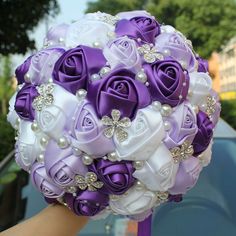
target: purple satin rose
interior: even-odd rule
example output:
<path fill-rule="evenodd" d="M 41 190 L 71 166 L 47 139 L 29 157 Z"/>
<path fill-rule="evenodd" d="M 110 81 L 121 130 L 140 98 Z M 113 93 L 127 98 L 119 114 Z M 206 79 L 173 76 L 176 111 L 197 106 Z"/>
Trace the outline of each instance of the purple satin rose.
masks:
<path fill-rule="evenodd" d="M 146 73 L 148 77 L 149 86 L 148 87 L 150 91 L 152 99 L 160 102 L 163 104 L 168 104 L 173 107 L 178 105 L 182 103 L 186 98 L 188 93 L 189 83 L 189 76 L 187 72 L 188 71 L 184 71 L 180 64 L 176 61 L 169 59 L 170 60 L 157 61 L 151 64 L 145 64 L 144 67 Z"/>
<path fill-rule="evenodd" d="M 181 194 L 173 195 L 169 194 L 168 201 L 171 202 L 181 202 L 183 199 L 183 195 Z"/>
<path fill-rule="evenodd" d="M 86 191 L 81 191 L 75 198 L 74 196 L 70 194 L 66 194 L 65 196 L 65 200 L 68 205 L 72 211 L 76 214 L 80 216 L 93 216 L 97 214 L 103 210 L 107 207 L 109 203 L 109 196 L 99 191 L 92 191 L 84 190 Z"/>
<path fill-rule="evenodd" d="M 31 83 L 35 85 L 39 85 L 43 83 L 47 83 L 50 78 L 52 78 L 52 74 L 54 65 L 58 58 L 63 54 L 65 50 L 62 48 L 47 48 L 49 49 L 44 49 L 39 51 L 34 55 L 32 56 L 31 60 L 31 64 L 28 71 L 29 78 L 28 79 Z"/>
<path fill-rule="evenodd" d="M 198 72 L 208 72 L 209 70 L 209 68 L 208 61 L 200 57 L 195 58 L 197 59 L 198 63 Z"/>
<path fill-rule="evenodd" d="M 59 58 L 54 67 L 53 76 L 54 82 L 60 85 L 71 93 L 76 94 L 77 89 L 86 89 L 88 81 L 91 74 L 98 73 L 101 68 L 107 63 L 104 57 L 101 49 L 86 47 L 88 46 L 78 46 L 78 47 L 71 49 L 67 51 Z"/>
<path fill-rule="evenodd" d="M 206 113 L 199 111 L 199 113 L 197 115 L 197 119 L 198 131 L 194 139 L 192 144 L 194 149 L 194 156 L 197 156 L 203 152 L 208 146 L 212 138 L 213 134 L 213 124 L 210 120 Z"/>
<path fill-rule="evenodd" d="M 181 35 L 177 33 L 162 33 L 156 38 L 156 42 L 155 44 L 158 52 L 162 53 L 165 57 L 170 57 L 177 61 L 189 72 L 191 72 L 195 70 L 195 66 L 197 62 L 194 54 L 192 50 Z"/>
<path fill-rule="evenodd" d="M 202 167 L 200 164 L 199 159 L 198 159 L 194 157 L 190 157 L 190 158 L 180 163 L 180 165 L 178 171 L 176 175 L 175 182 L 174 186 L 168 190 L 170 194 L 175 194 L 173 195 L 180 194 L 184 194 L 195 185 L 198 179 L 200 173 L 202 169 Z"/>
<path fill-rule="evenodd" d="M 31 62 L 31 60 L 32 56 L 31 56 L 27 58 L 21 65 L 16 68 L 15 73 L 17 80 L 18 84 L 21 84 L 25 82 L 25 81 L 24 77 L 27 72 L 28 72 Z"/>
<path fill-rule="evenodd" d="M 183 102 L 181 105 L 177 106 L 174 112 L 168 117 L 167 117 L 165 121 L 170 125 L 170 130 L 167 131 L 166 137 L 164 140 L 164 142 L 169 149 L 174 147 L 179 146 L 185 141 L 189 141 L 189 143 L 192 143 L 196 134 L 198 131 L 198 129 L 196 115 L 191 105 L 187 102 Z"/>
<path fill-rule="evenodd" d="M 126 37 L 120 37 L 110 42 L 104 47 L 103 52 L 103 53 L 105 57 L 109 63 L 112 69 L 116 67 L 120 67 L 124 68 L 129 69 L 135 72 L 141 70 L 141 61 L 140 56 L 137 49 L 136 42 L 133 40 Z"/>
<path fill-rule="evenodd" d="M 93 164 L 89 166 L 89 170 L 95 173 L 98 177 L 98 179 L 104 183 L 105 191 L 106 191 L 110 194 L 120 195 L 126 192 L 134 183 L 135 179 L 132 175 L 135 170 L 132 164 L 132 162 L 128 161 L 117 161 L 113 162 L 108 160 L 101 159 L 97 159 L 95 160 L 94 160 Z"/>
<path fill-rule="evenodd" d="M 123 36 L 127 36 L 134 39 L 140 38 L 143 42 L 144 43 L 155 43 L 155 37 L 160 34 L 160 26 L 158 22 L 150 16 L 151 17 L 141 16 L 137 16 L 127 20 L 128 19 L 123 19 L 117 22 L 115 30 L 117 36 L 119 37 Z"/>
<path fill-rule="evenodd" d="M 33 101 L 39 94 L 35 86 L 30 84 L 26 83 L 21 89 L 16 96 L 15 107 L 15 109 L 17 113 L 22 119 L 30 121 L 33 121 L 35 117 L 35 111 L 32 105 Z"/>
<path fill-rule="evenodd" d="M 87 169 L 82 162 L 82 160 L 80 156 L 75 156 L 71 147 L 70 147 L 63 149 L 59 148 L 59 147 L 56 142 L 52 141 L 50 141 L 47 146 L 47 148 L 44 155 L 45 164 L 45 168 L 48 175 L 52 180 L 54 183 L 61 187 L 65 187 L 68 186 L 73 185 L 75 181 L 74 180 L 75 175 L 84 175 L 87 173 Z"/>
<path fill-rule="evenodd" d="M 71 132 L 72 132 L 71 136 L 73 137 L 72 142 L 74 146 L 86 153 L 93 156 L 97 157 L 101 157 L 115 150 L 114 144 L 112 139 L 108 139 L 104 136 L 103 131 L 104 131 L 104 127 L 101 121 L 97 116 L 92 104 L 87 101 L 85 101 L 78 109 L 74 114 L 75 120 L 71 122 Z"/>
<path fill-rule="evenodd" d="M 151 102 L 150 94 L 147 88 L 144 84 L 137 80 L 135 80 L 135 74 L 125 69 L 119 69 L 113 71 L 107 75 L 102 79 L 90 84 L 88 88 L 88 100 L 92 102 L 92 103 L 95 108 L 96 112 L 100 118 L 105 115 L 110 116 L 112 109 L 118 109 L 121 113 L 121 117 L 129 117 L 131 120 L 135 117 L 137 110 L 148 106 Z"/>
<path fill-rule="evenodd" d="M 45 169 L 44 165 L 39 163 L 35 163 L 32 167 L 30 177 L 31 175 L 31 180 L 35 187 L 41 192 L 42 192 L 45 197 L 50 198 L 56 198 L 60 197 L 64 195 L 64 190 L 60 188 L 54 184 L 47 174 Z"/>

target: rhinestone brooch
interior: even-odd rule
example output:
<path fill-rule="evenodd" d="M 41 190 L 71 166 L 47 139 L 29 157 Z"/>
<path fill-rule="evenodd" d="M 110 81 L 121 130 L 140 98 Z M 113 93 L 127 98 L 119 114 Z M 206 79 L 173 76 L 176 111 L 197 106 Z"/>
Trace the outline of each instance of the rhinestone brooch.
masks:
<path fill-rule="evenodd" d="M 110 15 L 111 14 L 104 14 L 100 16 L 99 15 L 99 20 L 108 24 L 113 25 L 114 25 L 119 21 L 119 17 Z"/>
<path fill-rule="evenodd" d="M 184 143 L 178 147 L 175 147 L 170 150 L 171 153 L 175 163 L 178 163 L 189 158 L 194 152 L 193 146 L 187 141 L 184 141 L 186 142 L 182 142 Z"/>
<path fill-rule="evenodd" d="M 97 191 L 97 189 L 99 189 L 103 187 L 103 182 L 99 181 L 97 181 L 97 175 L 95 173 L 91 172 L 87 172 L 85 176 L 85 177 L 80 175 L 76 175 L 75 178 L 75 182 L 79 189 L 83 190 L 88 189 L 90 191 Z"/>
<path fill-rule="evenodd" d="M 164 57 L 161 53 L 157 52 L 157 49 L 156 48 L 149 44 L 145 44 L 140 47 L 138 47 L 138 51 L 140 55 L 143 55 L 145 61 L 149 63 L 153 63 L 154 62 L 158 59 L 159 60 L 163 60 L 164 58 Z"/>
<path fill-rule="evenodd" d="M 111 113 L 111 118 L 107 116 L 103 116 L 102 119 L 102 121 L 103 125 L 108 126 L 108 127 L 104 129 L 104 134 L 107 138 L 111 138 L 115 135 L 119 142 L 123 142 L 124 141 L 128 138 L 128 133 L 123 129 L 126 128 L 127 128 L 131 126 L 131 120 L 127 117 L 120 119 L 121 114 L 119 110 L 113 109 Z"/>
<path fill-rule="evenodd" d="M 206 111 L 204 112 L 206 112 L 208 116 L 210 116 L 215 112 L 215 108 L 216 100 L 211 96 L 207 96 Z"/>
<path fill-rule="evenodd" d="M 54 85 L 51 83 L 47 83 L 49 84 L 43 84 L 37 87 L 37 90 L 40 95 L 34 99 L 33 103 L 33 107 L 38 111 L 40 111 L 45 107 L 49 106 L 53 104 L 54 100 L 53 94 L 52 94 L 54 89 Z"/>

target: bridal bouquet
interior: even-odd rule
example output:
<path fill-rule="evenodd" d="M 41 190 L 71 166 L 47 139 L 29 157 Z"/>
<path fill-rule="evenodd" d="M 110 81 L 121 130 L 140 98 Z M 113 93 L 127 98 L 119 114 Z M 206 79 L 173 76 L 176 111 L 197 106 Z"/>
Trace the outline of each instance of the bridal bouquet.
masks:
<path fill-rule="evenodd" d="M 15 158 L 20 167 L 29 173 L 34 186 L 43 194 L 47 202 L 52 203 L 58 202 L 65 205 L 78 215 L 89 216 L 95 219 L 104 218 L 111 213 L 124 215 L 140 222 L 150 216 L 154 208 L 165 202 L 181 200 L 182 195 L 194 186 L 203 167 L 209 164 L 211 157 L 212 137 L 214 128 L 219 118 L 220 106 L 217 94 L 212 89 L 212 81 L 208 72 L 207 62 L 195 53 L 190 40 L 172 26 L 160 24 L 155 18 L 145 11 L 121 12 L 115 16 L 100 12 L 87 14 L 81 19 L 71 24 L 60 24 L 50 29 L 45 38 L 43 48 L 28 58 L 15 70 L 19 86 L 10 101 L 8 120 L 17 131 L 15 150 Z"/>

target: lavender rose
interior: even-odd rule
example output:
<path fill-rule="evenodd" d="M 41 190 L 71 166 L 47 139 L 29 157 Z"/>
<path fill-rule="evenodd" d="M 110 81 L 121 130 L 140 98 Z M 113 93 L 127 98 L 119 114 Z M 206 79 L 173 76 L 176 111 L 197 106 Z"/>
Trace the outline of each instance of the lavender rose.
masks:
<path fill-rule="evenodd" d="M 97 214 L 103 210 L 107 207 L 109 203 L 109 196 L 99 191 L 91 191 L 85 190 L 87 191 L 82 191 L 75 197 L 74 197 L 70 194 L 66 194 L 65 197 L 66 202 L 71 209 L 72 209 L 74 213 L 80 216 L 93 216 Z"/>
<path fill-rule="evenodd" d="M 41 192 L 42 192 L 45 197 L 50 198 L 56 198 L 60 197 L 64 195 L 64 190 L 55 185 L 46 173 L 46 172 L 45 168 L 43 164 L 35 163 L 37 164 L 34 164 L 31 170 L 31 180 L 35 187 Z"/>
<path fill-rule="evenodd" d="M 39 94 L 35 86 L 30 84 L 26 83 L 21 89 L 16 96 L 15 107 L 15 109 L 17 113 L 22 119 L 30 121 L 33 121 L 35 117 L 35 111 L 32 105 L 34 98 L 36 98 Z"/>
<path fill-rule="evenodd" d="M 119 70 L 114 70 L 103 78 L 104 79 L 96 81 L 89 85 L 88 92 L 88 100 L 92 102 L 92 103 L 95 108 L 96 112 L 99 117 L 106 115 L 110 116 L 112 109 L 118 109 L 121 113 L 121 117 L 129 117 L 131 120 L 135 117 L 137 110 L 145 107 L 151 103 L 150 95 L 146 86 L 139 81 L 135 80 L 135 74 L 128 70 L 124 69 L 117 69 Z"/>
<path fill-rule="evenodd" d="M 112 41 L 104 47 L 103 52 L 103 53 L 105 57 L 109 63 L 112 69 L 116 67 L 120 67 L 132 70 L 135 72 L 141 70 L 141 61 L 140 56 L 137 49 L 136 43 L 134 40 L 130 39 L 127 37 L 120 37 Z"/>
<path fill-rule="evenodd" d="M 192 108 L 192 106 L 187 102 L 183 102 L 181 105 L 177 106 L 175 111 L 168 117 L 167 117 L 166 121 L 170 126 L 170 130 L 167 131 L 167 135 L 165 139 L 164 138 L 164 142 L 168 148 L 173 148 L 173 147 L 181 145 L 184 141 L 188 140 L 191 144 L 198 130 L 196 115 Z"/>
<path fill-rule="evenodd" d="M 87 83 L 89 78 L 91 74 L 97 73 L 106 63 L 106 61 L 102 53 L 101 49 L 92 48 L 85 46 L 78 46 L 78 47 L 71 49 L 67 51 L 59 58 L 54 67 L 53 76 L 54 82 L 60 85 L 70 92 L 75 94 L 78 89 L 83 89 L 87 87 Z"/>
<path fill-rule="evenodd" d="M 71 132 L 72 132 L 71 136 L 73 137 L 72 142 L 74 146 L 86 153 L 93 156 L 97 157 L 101 157 L 115 150 L 114 144 L 112 140 L 105 137 L 103 133 L 104 127 L 101 121 L 97 116 L 92 104 L 87 101 L 85 101 L 74 114 L 75 120 L 71 122 Z"/>
<path fill-rule="evenodd" d="M 74 178 L 76 174 L 83 175 L 85 175 L 88 169 L 84 166 L 80 157 L 74 155 L 71 147 L 63 149 L 59 148 L 59 147 L 56 142 L 52 141 L 50 141 L 48 145 L 44 155 L 45 157 L 45 168 L 48 175 L 52 180 L 55 184 L 61 187 L 71 186 L 74 182 Z"/>
<path fill-rule="evenodd" d="M 18 84 L 21 84 L 25 82 L 25 81 L 24 77 L 27 72 L 28 72 L 31 62 L 31 60 L 32 56 L 31 56 L 27 58 L 21 65 L 16 68 L 15 73 L 17 80 Z"/>
<path fill-rule="evenodd" d="M 99 180 L 103 182 L 104 183 L 105 191 L 106 191 L 110 194 L 120 195 L 126 192 L 134 183 L 135 179 L 132 175 L 135 170 L 132 164 L 132 162 L 128 161 L 119 161 L 114 162 L 107 160 L 99 159 L 95 159 L 97 160 L 94 160 L 93 164 L 89 166 L 89 169 L 97 175 Z"/>
<path fill-rule="evenodd" d="M 208 72 L 208 66 L 209 68 L 208 63 L 208 61 L 200 57 L 195 58 L 197 59 L 198 63 L 198 72 L 204 72 L 204 73 Z"/>
<path fill-rule="evenodd" d="M 194 149 L 194 156 L 198 156 L 200 154 L 205 150 L 206 150 L 212 138 L 213 134 L 213 124 L 210 120 L 206 113 L 199 111 L 199 112 L 197 115 L 197 119 L 198 131 L 194 139 L 192 144 Z"/>
<path fill-rule="evenodd" d="M 141 16 L 137 16 L 127 20 L 128 19 L 123 19 L 117 22 L 115 31 L 117 36 L 119 37 L 127 35 L 131 38 L 136 38 L 134 39 L 140 38 L 143 42 L 148 43 L 154 43 L 155 41 L 155 37 L 160 34 L 160 26 L 158 22 L 154 19 L 151 17 Z"/>
<path fill-rule="evenodd" d="M 145 64 L 144 67 L 146 73 L 148 77 L 149 85 L 150 83 L 149 89 L 153 100 L 157 100 L 162 103 L 167 104 L 173 107 L 181 103 L 185 100 L 188 93 L 189 83 L 189 76 L 187 72 L 183 70 L 180 64 L 176 61 L 169 59 L 170 60 L 158 61 L 151 64 Z"/>

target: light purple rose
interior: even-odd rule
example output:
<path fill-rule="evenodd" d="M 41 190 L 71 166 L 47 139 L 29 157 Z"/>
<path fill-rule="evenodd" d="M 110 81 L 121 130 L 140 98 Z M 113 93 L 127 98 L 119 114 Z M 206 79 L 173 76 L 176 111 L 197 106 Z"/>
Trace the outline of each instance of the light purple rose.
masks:
<path fill-rule="evenodd" d="M 51 140 L 48 144 L 44 156 L 45 164 L 45 168 L 48 175 L 52 180 L 55 184 L 61 187 L 64 187 L 72 185 L 75 183 L 74 179 L 75 175 L 84 175 L 87 173 L 87 169 L 82 162 L 81 156 L 77 156 L 73 154 L 73 151 L 71 147 L 70 147 L 63 149 L 59 148 L 59 147 L 56 142 L 55 142 Z"/>
<path fill-rule="evenodd" d="M 65 50 L 62 48 L 48 48 L 50 49 L 45 49 L 41 50 L 31 57 L 31 64 L 27 73 L 29 77 L 28 79 L 31 83 L 35 85 L 39 85 L 48 81 L 52 76 L 53 68 L 55 63 Z"/>
<path fill-rule="evenodd" d="M 31 172 L 31 180 L 34 186 L 41 192 L 42 192 L 45 197 L 50 198 L 56 198 L 60 197 L 64 195 L 64 190 L 60 188 L 54 183 L 52 181 L 48 175 L 47 174 L 44 165 L 39 163 L 35 163 L 32 167 Z"/>
<path fill-rule="evenodd" d="M 117 36 L 119 37 L 123 36 L 127 36 L 131 38 L 136 39 L 140 38 L 143 44 L 144 43 L 155 43 L 155 37 L 160 34 L 160 26 L 158 22 L 150 16 L 137 16 L 128 20 L 126 19 L 121 19 L 121 20 L 117 22 L 115 30 Z"/>
<path fill-rule="evenodd" d="M 118 17 L 121 19 L 126 19 L 128 20 L 135 17 L 151 17 L 150 13 L 146 12 L 148 11 L 142 10 L 135 10 L 133 11 L 121 12 L 117 14 L 117 18 Z"/>
<path fill-rule="evenodd" d="M 130 39 L 127 37 L 121 37 L 109 42 L 105 47 L 104 46 L 103 53 L 105 57 L 109 63 L 112 69 L 116 67 L 120 67 L 124 68 L 129 69 L 135 72 L 141 70 L 141 61 L 140 56 L 138 52 L 136 43 L 134 40 Z"/>
<path fill-rule="evenodd" d="M 150 91 L 152 99 L 160 102 L 163 104 L 168 104 L 173 107 L 178 105 L 182 103 L 186 98 L 188 93 L 189 83 L 189 76 L 187 72 L 188 71 L 184 71 L 180 64 L 176 61 L 171 59 L 161 61 L 157 61 L 151 64 L 146 64 L 143 66 L 148 78 L 149 85 L 148 87 Z"/>
<path fill-rule="evenodd" d="M 33 121 L 35 117 L 35 110 L 32 105 L 33 101 L 39 94 L 35 86 L 31 84 L 26 83 L 17 94 L 16 96 L 15 105 L 15 110 L 19 116 L 21 118 L 28 121 Z"/>
<path fill-rule="evenodd" d="M 79 106 L 74 115 L 75 119 L 74 121 L 71 121 L 71 136 L 73 137 L 72 142 L 74 146 L 86 153 L 93 156 L 97 157 L 101 157 L 105 155 L 114 151 L 115 149 L 112 139 L 107 139 L 103 133 L 104 127 L 101 121 L 97 116 L 92 104 L 86 101 L 80 106 Z"/>
<path fill-rule="evenodd" d="M 195 185 L 198 179 L 200 173 L 202 169 L 202 166 L 201 166 L 198 158 L 192 157 L 180 163 L 178 171 L 176 177 L 174 186 L 168 190 L 170 194 L 174 195 L 179 194 L 184 194 Z"/>
<path fill-rule="evenodd" d="M 181 35 L 177 33 L 161 33 L 156 39 L 155 43 L 155 47 L 156 47 L 158 52 L 162 53 L 165 57 L 165 58 L 170 57 L 179 62 L 184 68 L 190 72 L 194 71 L 197 64 L 197 62 L 194 54 L 192 50 Z"/>
<path fill-rule="evenodd" d="M 107 207 L 109 203 L 109 196 L 99 191 L 90 191 L 86 190 L 78 193 L 78 194 L 75 198 L 74 196 L 70 194 L 66 194 L 65 197 L 66 202 L 72 211 L 76 214 L 80 216 L 93 216 L 97 214 L 103 210 Z"/>
<path fill-rule="evenodd" d="M 164 140 L 164 142 L 169 149 L 180 145 L 185 141 L 189 141 L 189 143 L 192 143 L 196 134 L 198 131 L 198 129 L 196 115 L 192 107 L 188 102 L 185 102 L 180 105 L 176 107 L 175 111 L 168 117 L 164 120 L 170 127 L 170 128 L 167 132 L 166 137 Z"/>

